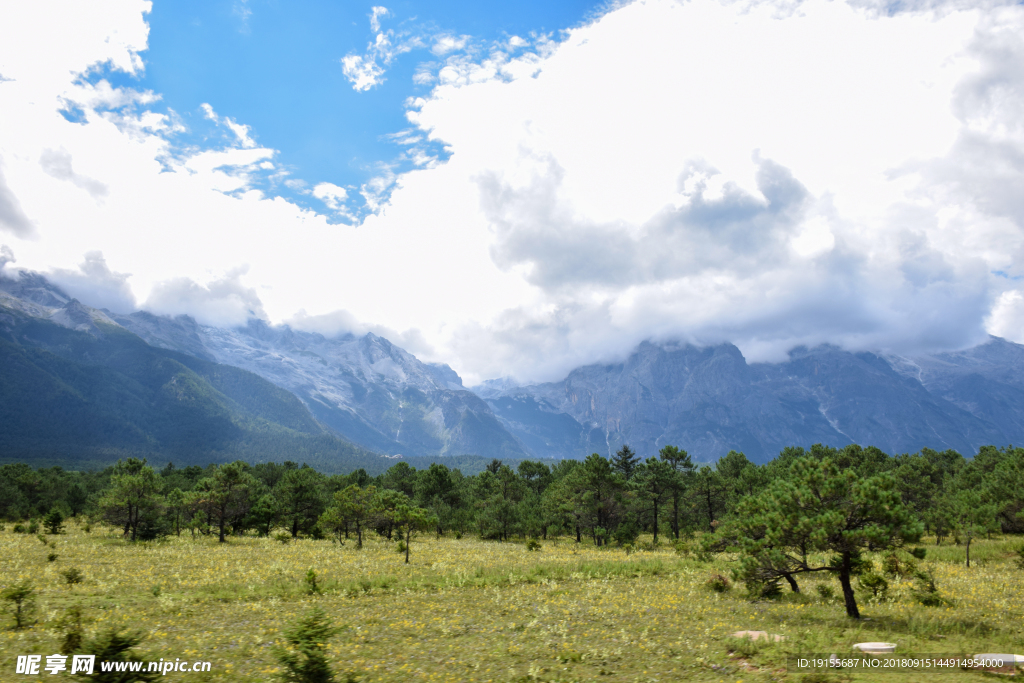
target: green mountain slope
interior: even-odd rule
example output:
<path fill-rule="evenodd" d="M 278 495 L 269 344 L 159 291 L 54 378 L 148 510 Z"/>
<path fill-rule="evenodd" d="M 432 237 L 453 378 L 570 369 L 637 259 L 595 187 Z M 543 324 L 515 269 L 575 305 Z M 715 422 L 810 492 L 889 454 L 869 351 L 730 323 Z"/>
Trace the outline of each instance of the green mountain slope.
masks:
<path fill-rule="evenodd" d="M 73 330 L 0 305 L 0 462 L 22 462 L 76 467 L 100 466 L 127 455 L 147 457 L 156 463 L 170 460 L 183 464 L 202 464 L 242 459 L 252 462 L 271 460 L 306 462 L 325 471 L 348 471 L 362 466 L 370 473 L 383 471 L 390 462 L 328 433 L 294 395 L 249 372 L 151 346 L 119 326 L 95 322 L 90 332 Z"/>

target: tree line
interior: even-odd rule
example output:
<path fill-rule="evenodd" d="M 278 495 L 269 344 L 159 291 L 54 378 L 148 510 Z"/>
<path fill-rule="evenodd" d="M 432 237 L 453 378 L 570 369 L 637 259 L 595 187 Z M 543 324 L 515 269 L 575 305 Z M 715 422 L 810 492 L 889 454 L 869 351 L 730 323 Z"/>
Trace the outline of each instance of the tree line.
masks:
<path fill-rule="evenodd" d="M 15 464 L 0 466 L 0 516 L 10 520 L 40 518 L 56 508 L 65 517 L 87 513 L 123 527 L 130 540 L 182 533 L 216 534 L 221 538 L 250 531 L 266 536 L 281 528 L 292 537 L 354 533 L 359 537 L 367 527 L 387 533 L 396 525 L 350 511 L 361 507 L 390 509 L 400 504 L 423 510 L 436 534 L 473 534 L 496 540 L 567 535 L 599 545 L 632 543 L 641 532 L 675 540 L 699 530 L 711 532 L 741 511 L 748 517 L 750 502 L 778 481 L 789 481 L 795 463 L 830 461 L 837 470 L 860 481 L 886 476 L 899 500 L 923 529 L 940 541 L 952 535 L 964 536 L 966 515 L 973 530 L 1017 532 L 1024 530 L 1024 449 L 984 447 L 970 460 L 951 450 L 889 456 L 877 448 L 852 445 L 839 449 L 815 444 L 809 449 L 790 447 L 767 464 L 756 465 L 734 450 L 712 465 L 695 465 L 685 451 L 670 445 L 643 461 L 626 445 L 609 459 L 596 453 L 581 461 L 563 460 L 552 466 L 536 461 L 521 461 L 515 469 L 494 459 L 482 473 L 469 477 L 438 462 L 418 471 L 401 460 L 380 476 L 370 477 L 364 470 L 329 476 L 295 462 L 250 464 L 240 461 L 221 465 L 153 468 L 143 460 L 128 457 L 100 472 L 85 473 Z"/>

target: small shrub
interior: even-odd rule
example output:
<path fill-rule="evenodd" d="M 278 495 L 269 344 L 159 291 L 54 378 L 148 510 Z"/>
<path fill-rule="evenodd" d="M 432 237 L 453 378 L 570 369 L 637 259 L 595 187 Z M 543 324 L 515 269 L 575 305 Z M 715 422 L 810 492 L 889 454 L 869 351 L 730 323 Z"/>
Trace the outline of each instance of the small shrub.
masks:
<path fill-rule="evenodd" d="M 37 534 L 37 538 L 44 546 L 48 546 L 49 545 L 49 541 L 45 536 L 41 534 Z"/>
<path fill-rule="evenodd" d="M 910 554 L 915 558 L 919 560 L 924 560 L 927 553 L 927 549 L 923 547 L 916 547 L 909 550 Z"/>
<path fill-rule="evenodd" d="M 286 681 L 297 683 L 330 683 L 335 680 L 324 649 L 328 641 L 341 630 L 333 626 L 330 620 L 320 608 L 314 608 L 310 613 L 283 632 L 288 645 L 287 649 L 279 648 L 274 651 L 276 657 L 285 670 L 282 677 Z M 353 676 L 349 675 L 348 679 L 353 681 Z"/>
<path fill-rule="evenodd" d="M 57 560 L 58 558 L 58 554 L 53 552 L 52 552 L 47 555 L 47 558 L 49 562 L 53 562 Z"/>
<path fill-rule="evenodd" d="M 28 623 L 35 609 L 34 590 L 27 580 L 9 587 L 0 593 L 0 597 L 5 603 L 9 603 L 8 608 L 15 620 L 16 629 L 24 628 Z"/>
<path fill-rule="evenodd" d="M 1015 550 L 1017 557 L 1015 561 L 1017 568 L 1024 569 L 1024 544 Z"/>
<path fill-rule="evenodd" d="M 307 592 L 311 594 L 320 594 L 323 589 L 319 586 L 317 576 L 314 570 L 310 567 L 304 579 L 304 584 L 305 582 Z"/>
<path fill-rule="evenodd" d="M 12 533 L 23 533 L 21 534 L 27 533 L 27 526 L 20 523 L 16 523 L 12 529 Z"/>
<path fill-rule="evenodd" d="M 82 530 L 86 533 L 91 533 L 91 524 L 87 522 L 82 526 Z"/>
<path fill-rule="evenodd" d="M 290 534 L 283 532 L 279 532 L 274 534 L 273 538 L 283 544 L 288 544 L 291 540 Z"/>
<path fill-rule="evenodd" d="M 69 655 L 80 651 L 84 640 L 84 634 L 82 612 L 81 607 L 76 605 L 68 608 L 65 613 L 64 617 L 57 623 L 58 628 L 64 631 L 64 636 L 60 651 L 62 654 Z"/>
<path fill-rule="evenodd" d="M 819 596 L 823 601 L 830 602 L 835 598 L 835 593 L 833 587 L 827 584 L 819 584 L 816 589 Z"/>
<path fill-rule="evenodd" d="M 674 545 L 674 549 L 677 554 L 683 556 L 688 555 L 691 551 L 690 544 L 685 540 L 679 539 Z"/>
<path fill-rule="evenodd" d="M 461 531 L 457 531 L 454 533 L 454 537 L 456 540 L 460 540 L 463 536 L 462 532 Z"/>
<path fill-rule="evenodd" d="M 158 584 L 154 584 L 151 588 L 151 592 L 153 596 L 159 598 L 162 592 L 162 587 Z"/>
<path fill-rule="evenodd" d="M 540 542 L 535 539 L 530 539 L 525 546 L 528 551 L 537 551 L 541 550 L 542 546 Z"/>
<path fill-rule="evenodd" d="M 56 535 L 63 533 L 64 527 L 64 517 L 58 509 L 54 508 L 46 515 L 43 522 L 47 534 Z"/>
<path fill-rule="evenodd" d="M 39 524 L 34 520 L 30 520 L 28 524 L 26 529 L 26 533 L 33 534 L 37 534 L 39 530 Z"/>
<path fill-rule="evenodd" d="M 406 553 L 406 544 L 404 540 L 400 540 L 396 545 L 395 551 L 400 554 Z"/>
<path fill-rule="evenodd" d="M 862 588 L 871 592 L 874 597 L 885 596 L 889 588 L 889 583 L 882 575 L 872 571 L 862 574 L 859 578 L 859 583 Z"/>
<path fill-rule="evenodd" d="M 947 605 L 948 601 L 939 594 L 938 590 L 933 577 L 930 573 L 922 571 L 917 573 L 916 578 L 917 580 L 915 588 L 911 590 L 914 597 L 920 604 L 927 606 L 936 607 Z"/>
<path fill-rule="evenodd" d="M 365 593 L 368 594 L 372 591 L 372 582 L 366 579 L 362 579 L 358 581 L 359 588 Z"/>
<path fill-rule="evenodd" d="M 72 567 L 60 572 L 69 586 L 80 583 L 85 579 L 83 574 L 77 567 Z"/>
<path fill-rule="evenodd" d="M 136 646 L 146 637 L 142 631 L 124 631 L 119 627 L 112 627 L 98 635 L 82 649 L 87 652 L 95 655 L 97 661 L 112 662 L 123 662 L 140 659 L 132 650 Z M 157 680 L 161 673 L 143 670 L 138 672 L 110 671 L 102 671 L 97 664 L 97 670 L 90 679 L 92 683 L 138 683 Z"/>
<path fill-rule="evenodd" d="M 748 592 L 752 598 L 757 599 L 770 600 L 778 598 L 782 595 L 782 589 L 778 578 L 762 581 L 754 581 L 746 583 Z"/>
<path fill-rule="evenodd" d="M 726 576 L 719 574 L 714 574 L 706 581 L 705 585 L 710 589 L 718 593 L 723 593 L 729 591 L 731 588 L 731 583 Z"/>
<path fill-rule="evenodd" d="M 631 544 L 635 546 L 640 533 L 640 528 L 631 522 L 626 522 L 619 525 L 612 536 L 619 546 L 623 546 L 627 544 Z M 607 537 L 607 531 L 602 528 L 597 528 L 594 533 L 600 538 Z"/>

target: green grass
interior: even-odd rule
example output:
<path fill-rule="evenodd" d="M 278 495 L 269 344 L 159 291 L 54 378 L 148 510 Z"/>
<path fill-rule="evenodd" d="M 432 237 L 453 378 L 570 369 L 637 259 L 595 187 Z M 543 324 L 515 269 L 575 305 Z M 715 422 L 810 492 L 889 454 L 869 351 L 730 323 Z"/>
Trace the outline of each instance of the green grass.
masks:
<path fill-rule="evenodd" d="M 72 523 L 67 534 L 56 538 L 57 561 L 47 562 L 48 549 L 30 535 L 0 532 L 0 589 L 27 578 L 37 589 L 38 622 L 17 632 L 9 619 L 0 631 L 0 681 L 12 680 L 18 654 L 53 654 L 64 637 L 58 624 L 70 606 L 81 605 L 87 638 L 111 626 L 142 628 L 148 636 L 139 647 L 139 659 L 180 658 L 213 662 L 209 674 L 168 674 L 168 681 L 271 681 L 280 676 L 273 650 L 284 643 L 283 630 L 316 605 L 344 629 L 327 646 L 328 656 L 341 681 L 348 675 L 362 681 L 724 681 L 803 681 L 806 674 L 788 671 L 790 659 L 799 654 L 849 655 L 856 641 L 897 642 L 897 654 L 934 653 L 1024 652 L 1024 573 L 1013 562 L 1014 537 L 978 541 L 971 554 L 985 560 L 967 570 L 956 546 L 928 546 L 928 556 L 917 565 L 933 573 L 946 606 L 925 608 L 913 599 L 913 579 L 892 578 L 886 599 L 858 598 L 865 620 L 847 620 L 840 599 L 822 600 L 816 586 L 827 585 L 840 592 L 836 581 L 819 575 L 800 581 L 801 594 L 786 591 L 775 601 L 751 602 L 740 585 L 720 594 L 705 585 L 712 574 L 729 575 L 736 558 L 725 555 L 704 563 L 661 546 L 627 555 L 622 549 L 578 546 L 570 539 L 543 542 L 539 552 L 529 552 L 524 544 L 428 537 L 413 542 L 410 566 L 385 540 L 370 536 L 364 548 L 302 538 L 286 545 L 269 538 L 233 538 L 226 545 L 209 538 L 176 538 L 131 546 L 112 530 L 95 527 L 89 535 Z M 919 671 L 812 675 L 806 680 L 921 681 Z M 779 643 L 737 641 L 729 636 L 736 630 L 761 630 L 786 637 Z M 940 680 L 982 680 L 987 674 L 960 671 L 942 674 Z M 69 587 L 59 572 L 78 567 L 85 581 Z M 311 596 L 303 579 L 312 567 L 323 593 Z"/>

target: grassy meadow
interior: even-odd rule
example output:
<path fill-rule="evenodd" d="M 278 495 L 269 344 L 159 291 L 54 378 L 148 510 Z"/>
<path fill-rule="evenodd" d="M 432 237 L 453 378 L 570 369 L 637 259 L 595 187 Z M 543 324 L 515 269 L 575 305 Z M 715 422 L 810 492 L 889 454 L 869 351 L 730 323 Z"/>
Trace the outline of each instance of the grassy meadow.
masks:
<path fill-rule="evenodd" d="M 819 584 L 839 593 L 838 582 L 824 576 L 802 577 L 800 595 L 786 591 L 778 599 L 752 602 L 741 585 L 718 594 L 706 585 L 712 574 L 728 575 L 735 559 L 722 554 L 709 561 L 641 541 L 636 552 L 578 544 L 569 538 L 541 542 L 541 549 L 529 552 L 524 544 L 424 536 L 414 538 L 409 566 L 391 543 L 370 534 L 363 549 L 326 540 L 233 537 L 223 545 L 214 537 L 174 537 L 152 543 L 126 543 L 115 529 L 93 526 L 90 534 L 73 522 L 61 536 L 47 536 L 48 546 L 31 534 L 0 532 L 0 589 L 28 579 L 36 590 L 36 624 L 18 631 L 7 613 L 0 634 L 0 681 L 34 679 L 14 674 L 16 655 L 58 653 L 63 636 L 60 623 L 70 606 L 81 606 L 87 636 L 116 624 L 146 632 L 135 658 L 149 660 L 178 658 L 213 662 L 210 673 L 168 673 L 167 681 L 277 681 L 281 670 L 274 654 L 289 624 L 318 605 L 343 629 L 326 646 L 338 681 L 720 681 L 912 681 L 937 675 L 946 680 L 980 680 L 994 674 L 955 671 L 950 673 L 890 672 L 807 674 L 787 670 L 787 657 L 798 654 L 850 654 L 853 642 L 895 641 L 898 653 L 1024 653 L 1024 573 L 1013 561 L 1019 538 L 1003 537 L 972 544 L 972 568 L 964 567 L 962 546 L 924 544 L 929 553 L 917 566 L 931 571 L 946 605 L 928 608 L 913 600 L 911 579 L 892 579 L 885 599 L 858 591 L 864 621 L 846 619 L 840 598 L 822 597 Z M 772 644 L 731 640 L 729 633 L 750 629 L 782 635 L 786 640 Z M 72 567 L 80 569 L 85 580 L 69 586 L 60 572 Z M 305 578 L 312 567 L 322 593 L 310 593 Z"/>

